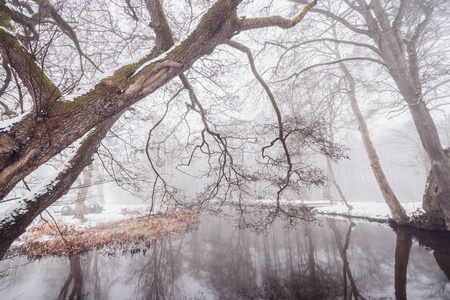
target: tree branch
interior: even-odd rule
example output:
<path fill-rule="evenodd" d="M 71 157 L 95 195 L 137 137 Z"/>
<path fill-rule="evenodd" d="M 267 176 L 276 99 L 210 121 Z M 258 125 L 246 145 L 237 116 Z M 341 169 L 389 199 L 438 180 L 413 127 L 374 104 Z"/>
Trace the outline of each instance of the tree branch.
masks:
<path fill-rule="evenodd" d="M 345 58 L 332 61 L 328 62 L 315 64 L 301 70 L 301 71 L 293 73 L 293 74 L 286 78 L 276 81 L 277 82 L 282 82 L 290 79 L 294 77 L 296 77 L 296 78 L 303 73 L 314 68 L 329 65 L 338 64 L 347 61 L 353 61 L 362 60 L 374 62 L 379 64 L 387 68 L 389 67 L 384 63 L 384 62 L 377 59 L 372 58 L 368 57 L 351 57 L 349 58 Z"/>
<path fill-rule="evenodd" d="M 238 24 L 238 31 L 243 31 L 268 27 L 272 27 L 276 26 L 285 29 L 291 28 L 298 24 L 313 7 L 317 4 L 317 0 L 314 0 L 306 5 L 300 13 L 296 16 L 290 19 L 287 19 L 280 16 L 265 17 L 261 18 L 239 19 Z"/>
<path fill-rule="evenodd" d="M 283 184 L 280 188 L 277 194 L 277 199 L 279 203 L 279 201 L 282 191 L 288 186 L 292 172 L 292 166 L 291 158 L 288 147 L 286 141 L 287 136 L 285 136 L 284 131 L 284 127 L 281 112 L 275 98 L 268 85 L 264 80 L 259 74 L 257 70 L 255 65 L 253 56 L 250 49 L 244 45 L 232 40 L 225 40 L 223 43 L 238 50 L 245 53 L 248 58 L 252 72 L 258 81 L 264 89 L 269 98 L 277 117 L 278 127 L 278 137 L 272 141 L 270 145 L 263 148 L 262 153 L 263 157 L 265 157 L 264 150 L 268 148 L 273 146 L 278 139 L 281 142 L 284 152 L 288 166 Z"/>
<path fill-rule="evenodd" d="M 326 10 L 315 8 L 310 11 L 312 12 L 316 12 L 324 15 L 336 21 L 337 21 L 352 31 L 356 33 L 362 34 L 370 37 L 371 36 L 370 32 L 366 30 L 360 29 L 352 25 L 346 20 Z"/>
<path fill-rule="evenodd" d="M 2 67 L 4 68 L 6 75 L 4 79 L 4 83 L 2 87 L 0 89 L 0 98 L 5 92 L 9 85 L 12 80 L 12 74 L 10 69 L 6 61 L 6 60 L 3 59 L 2 63 Z M 1 114 L 8 116 L 16 115 L 17 114 L 10 110 L 10 109 L 4 102 L 0 101 L 0 105 L 3 107 L 3 111 L 5 111 Z"/>
<path fill-rule="evenodd" d="M 290 51 L 297 48 L 311 43 L 322 42 L 331 42 L 339 44 L 344 44 L 351 45 L 359 47 L 363 47 L 368 49 L 379 55 L 382 53 L 377 48 L 373 46 L 368 44 L 350 41 L 345 40 L 341 40 L 333 38 L 318 38 L 320 39 L 315 39 L 309 40 L 293 45 L 288 48 L 286 48 L 286 51 L 282 53 L 277 64 L 276 70 L 277 69 L 278 69 L 280 62 L 285 55 Z"/>
<path fill-rule="evenodd" d="M 12 11 L 4 4 L 0 4 L 0 51 L 3 57 L 7 62 L 17 73 L 32 96 L 35 103 L 51 103 L 60 97 L 61 93 L 54 83 L 50 80 L 34 60 L 32 55 L 23 47 L 13 31 L 14 29 L 11 23 Z"/>
<path fill-rule="evenodd" d="M 75 32 L 71 26 L 63 19 L 56 9 L 52 5 L 49 0 L 33 0 L 40 5 L 40 10 L 49 11 L 50 15 L 64 34 L 65 34 L 71 39 L 75 46 L 80 56 L 80 60 L 83 57 L 90 63 L 99 71 L 104 72 L 97 65 L 89 56 L 85 54 L 81 47 L 77 36 Z M 80 61 L 80 66 L 83 68 L 82 62 Z"/>

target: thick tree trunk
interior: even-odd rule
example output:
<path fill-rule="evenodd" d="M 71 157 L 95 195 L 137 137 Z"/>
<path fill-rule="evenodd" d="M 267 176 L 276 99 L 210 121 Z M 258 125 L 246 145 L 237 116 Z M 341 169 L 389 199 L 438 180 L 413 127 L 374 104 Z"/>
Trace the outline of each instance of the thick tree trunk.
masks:
<path fill-rule="evenodd" d="M 423 208 L 426 213 L 420 220 L 420 224 L 416 224 L 421 228 L 431 230 L 445 230 L 446 226 L 445 215 L 443 210 L 440 205 L 441 202 L 445 201 L 445 199 L 438 199 L 445 196 L 443 194 L 439 189 L 436 180 L 436 176 L 432 170 L 430 170 L 427 180 L 425 191 L 423 197 Z"/>
<path fill-rule="evenodd" d="M 26 229 L 36 217 L 57 200 L 69 191 L 70 188 L 84 168 L 88 165 L 92 163 L 92 155 L 96 152 L 101 141 L 121 114 L 117 116 L 109 119 L 105 121 L 89 134 L 82 142 L 76 153 L 62 171 L 57 176 L 53 182 L 37 193 L 33 192 L 21 199 L 19 204 L 4 213 L 4 217 L 0 219 L 0 260 L 10 246 Z"/>
<path fill-rule="evenodd" d="M 444 230 L 450 230 L 450 159 L 445 150 L 442 146 L 434 123 L 428 110 L 425 106 L 425 104 L 422 100 L 417 107 L 409 106 L 411 112 L 417 129 L 423 145 L 429 156 L 431 164 L 431 172 L 435 182 L 434 187 L 428 186 L 426 189 L 424 196 L 424 208 L 427 213 L 430 213 L 430 221 L 434 222 L 436 227 L 440 227 L 442 221 L 440 218 L 432 219 L 436 214 L 432 211 L 439 207 L 443 213 L 445 221 L 445 228 L 438 228 Z"/>
<path fill-rule="evenodd" d="M 424 196 L 424 209 L 429 216 L 428 219 L 430 228 L 445 230 L 450 230 L 450 160 L 445 150 L 442 146 L 436 126 L 424 101 L 420 92 L 420 87 L 417 89 L 413 89 L 406 79 L 397 74 L 392 75 L 402 95 L 407 102 L 416 128 L 423 146 L 428 155 L 431 165 L 431 172 L 433 175 L 428 179 L 433 179 L 433 187 L 428 182 Z M 439 216 L 443 214 L 445 221 L 445 227 L 442 227 L 442 220 Z M 437 210 L 441 210 L 442 214 L 438 213 Z"/>
<path fill-rule="evenodd" d="M 237 28 L 234 11 L 240 0 L 217 1 L 203 17 L 195 31 L 178 46 L 172 48 L 163 58 L 144 64 L 155 57 L 156 50 L 140 61 L 120 68 L 111 76 L 100 81 L 93 90 L 71 101 L 51 101 L 51 105 L 46 112 L 45 116 L 30 114 L 14 125 L 9 132 L 0 132 L 0 140 L 9 147 L 0 147 L 0 200 L 22 179 L 86 133 L 92 128 L 103 121 L 117 114 L 153 92 L 188 68 L 199 58 L 213 51 L 215 47 L 232 34 Z M 1 44 L 4 39 L 11 39 L 11 33 L 0 30 L 0 49 L 7 49 L 10 43 Z M 29 71 L 27 64 L 18 65 L 16 71 L 25 78 Z M 0 4 L 0 12 L 9 10 L 6 6 Z M 9 56 L 14 56 L 16 52 L 11 52 Z M 3 15 L 8 16 L 8 12 Z"/>

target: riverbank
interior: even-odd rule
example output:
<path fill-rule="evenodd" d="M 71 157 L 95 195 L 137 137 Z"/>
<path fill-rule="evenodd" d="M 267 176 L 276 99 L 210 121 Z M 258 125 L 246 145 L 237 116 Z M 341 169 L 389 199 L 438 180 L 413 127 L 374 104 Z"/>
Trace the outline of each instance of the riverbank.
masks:
<path fill-rule="evenodd" d="M 8 251 L 7 256 L 19 254 L 27 256 L 34 259 L 49 256 L 71 255 L 84 253 L 94 249 L 99 249 L 106 254 L 111 255 L 129 252 L 133 253 L 144 251 L 157 239 L 169 234 L 176 235 L 195 227 L 198 222 L 198 215 L 190 212 L 171 212 L 151 214 L 145 213 L 144 206 L 128 206 L 108 205 L 102 213 L 85 215 L 86 221 L 83 222 L 70 216 L 64 216 L 57 212 L 47 214 L 34 222 L 20 238 L 14 242 Z"/>
<path fill-rule="evenodd" d="M 149 214 L 145 205 L 110 205 L 106 205 L 101 213 L 85 215 L 86 221 L 81 221 L 72 216 L 62 215 L 59 208 L 54 208 L 36 220 L 18 240 L 14 242 L 8 252 L 10 255 L 21 254 L 34 258 L 56 255 L 68 255 L 84 253 L 93 249 L 101 249 L 107 254 L 113 255 L 118 253 L 127 252 L 133 253 L 143 251 L 151 245 L 153 241 L 167 234 L 179 234 L 196 226 L 198 222 L 198 216 L 192 213 L 184 212 Z M 356 219 L 382 223 L 387 223 L 391 217 L 388 206 L 383 202 L 356 202 L 350 204 L 354 207 L 350 212 L 347 207 L 339 202 L 332 205 L 326 201 L 303 204 L 314 206 L 312 212 L 321 215 Z M 410 217 L 421 211 L 422 207 L 420 202 L 402 203 L 407 213 Z M 301 203 L 290 203 L 296 205 Z"/>
<path fill-rule="evenodd" d="M 388 223 L 391 218 L 390 210 L 385 202 L 354 202 L 349 204 L 354 208 L 350 211 L 343 203 L 336 203 L 332 205 L 327 206 L 315 207 L 312 211 L 318 214 L 334 216 L 340 216 L 348 218 L 354 218 L 371 221 L 373 222 Z M 409 217 L 416 215 L 422 211 L 422 202 L 410 202 L 408 203 L 401 203 L 406 212 Z"/>

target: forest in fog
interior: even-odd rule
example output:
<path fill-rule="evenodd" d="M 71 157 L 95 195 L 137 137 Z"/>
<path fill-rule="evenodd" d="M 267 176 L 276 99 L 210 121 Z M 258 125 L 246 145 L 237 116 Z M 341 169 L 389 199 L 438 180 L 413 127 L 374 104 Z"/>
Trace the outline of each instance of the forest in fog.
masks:
<path fill-rule="evenodd" d="M 270 200 L 275 205 L 263 218 L 272 219 L 276 214 L 289 218 L 302 211 L 285 209 L 282 204 L 292 200 L 329 200 L 353 202 L 386 201 L 395 223 L 434 230 L 450 230 L 450 160 L 447 149 L 450 139 L 449 97 L 450 93 L 450 2 L 443 0 L 279 0 L 197 0 L 133 0 L 117 1 L 95 0 L 66 1 L 52 0 L 0 0 L 0 237 L 12 243 L 41 212 L 58 201 L 66 204 L 85 197 L 88 187 L 92 201 L 135 203 L 143 201 L 154 210 L 179 207 L 195 210 L 232 205 L 240 211 L 260 200 Z M 401 203 L 423 201 L 424 213 L 419 219 L 410 220 Z"/>

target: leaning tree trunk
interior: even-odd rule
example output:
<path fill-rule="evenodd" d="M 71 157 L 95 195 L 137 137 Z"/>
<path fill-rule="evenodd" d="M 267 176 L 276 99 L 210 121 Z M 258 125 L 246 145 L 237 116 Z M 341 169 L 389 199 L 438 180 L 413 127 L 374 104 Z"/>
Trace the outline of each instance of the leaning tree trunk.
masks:
<path fill-rule="evenodd" d="M 328 175 L 336 189 L 337 190 L 343 204 L 347 207 L 349 211 L 353 209 L 353 206 L 349 205 L 342 190 L 335 177 L 334 172 L 332 168 L 332 162 L 330 157 L 328 156 L 326 156 L 327 166 L 328 171 Z"/>
<path fill-rule="evenodd" d="M 388 206 L 395 222 L 399 224 L 409 224 L 409 219 L 404 209 L 395 195 L 389 184 L 383 171 L 375 148 L 371 140 L 366 122 L 361 112 L 357 101 L 355 89 L 355 82 L 353 77 L 344 64 L 340 63 L 340 67 L 345 76 L 346 81 L 348 85 L 347 93 L 353 113 L 357 121 L 359 130 L 363 141 L 364 146 L 368 156 L 372 170 L 384 199 Z"/>
<path fill-rule="evenodd" d="M 425 103 L 421 94 L 413 90 L 404 78 L 396 77 L 395 79 L 402 95 L 408 103 L 409 108 L 416 128 L 423 146 L 428 155 L 431 165 L 431 169 L 424 195 L 423 202 L 423 207 L 426 213 L 427 223 L 425 229 L 442 230 L 450 230 L 450 159 L 445 150 L 442 146 L 436 126 Z"/>
<path fill-rule="evenodd" d="M 341 188 L 336 179 L 332 165 L 332 161 L 330 156 L 326 154 L 327 170 L 328 176 L 328 180 L 332 182 L 332 183 L 335 187 L 341 199 L 341 202 L 347 207 L 349 211 L 353 209 L 353 206 L 349 205 Z M 329 115 L 328 130 L 331 144 L 332 143 L 334 143 L 333 124 L 334 119 L 333 115 L 333 111 L 330 106 L 329 111 Z"/>
<path fill-rule="evenodd" d="M 360 13 L 365 18 L 369 35 L 377 46 L 378 53 L 388 68 L 388 71 L 395 82 L 401 95 L 407 104 L 421 141 L 430 159 L 432 171 L 436 180 L 435 191 L 428 189 L 424 197 L 432 202 L 431 206 L 424 205 L 430 221 L 436 229 L 450 230 L 450 161 L 443 148 L 434 122 L 423 98 L 422 87 L 422 79 L 418 51 L 419 46 L 432 19 L 434 11 L 433 5 L 422 5 L 417 7 L 417 11 L 421 12 L 420 21 L 415 28 L 410 28 L 412 36 L 405 38 L 402 34 L 400 27 L 405 16 L 403 11 L 398 13 L 395 22 L 390 22 L 384 7 L 380 0 L 373 0 L 371 6 L 366 5 L 364 0 L 356 0 L 360 5 Z M 437 217 L 432 211 L 426 208 L 431 207 L 442 211 L 445 221 L 445 227 L 440 228 L 443 219 Z"/>
<path fill-rule="evenodd" d="M 31 197 L 25 197 L 21 199 L 21 206 L 26 208 L 26 211 L 16 210 L 10 212 L 10 217 L 0 221 L 0 258 L 1 260 L 10 246 L 26 229 L 36 217 L 57 200 L 68 192 L 70 188 L 84 168 L 88 165 L 92 163 L 92 155 L 97 152 L 98 146 L 109 130 L 121 115 L 120 114 L 103 122 L 85 138 L 69 162 L 64 170 L 60 172 L 55 180 L 50 185 L 46 186 L 44 191 L 37 195 L 31 195 Z"/>

